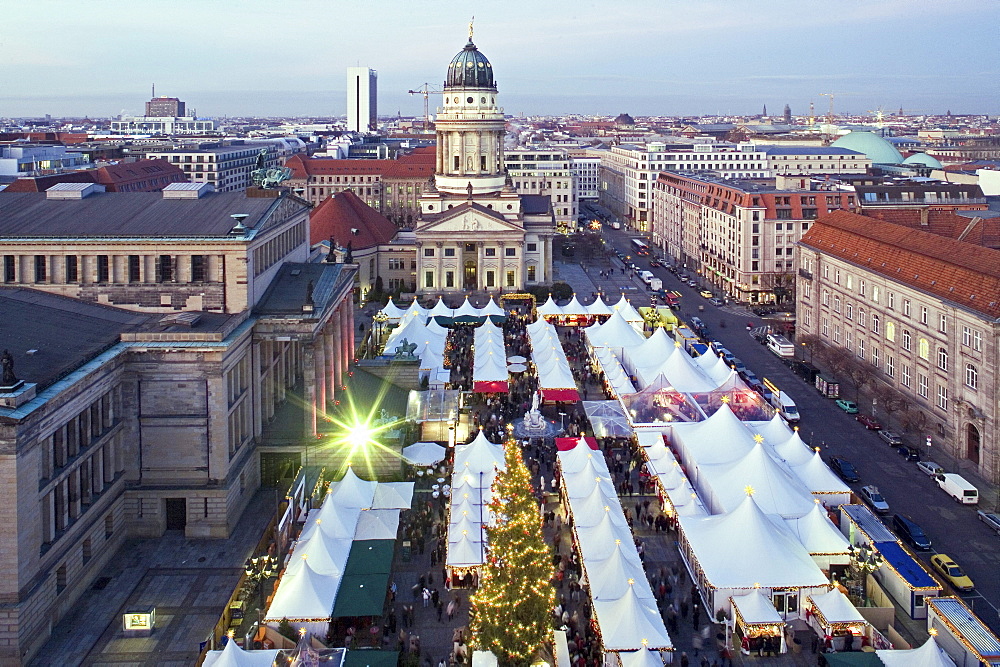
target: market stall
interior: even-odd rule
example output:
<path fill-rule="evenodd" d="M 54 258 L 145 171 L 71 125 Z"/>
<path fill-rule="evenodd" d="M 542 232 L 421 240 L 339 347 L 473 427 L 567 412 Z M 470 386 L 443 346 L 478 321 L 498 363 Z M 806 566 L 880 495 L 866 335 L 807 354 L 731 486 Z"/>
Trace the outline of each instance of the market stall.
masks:
<path fill-rule="evenodd" d="M 846 651 L 859 650 L 870 643 L 868 637 L 868 622 L 839 589 L 835 588 L 825 593 L 814 593 L 807 596 L 805 608 L 807 622 L 814 631 L 823 638 L 825 647 L 838 651 Z"/>
<path fill-rule="evenodd" d="M 733 629 L 735 636 L 735 641 L 745 655 L 754 654 L 779 654 L 788 651 L 784 639 L 784 619 L 779 615 L 770 599 L 758 589 L 747 593 L 730 597 L 733 614 Z"/>

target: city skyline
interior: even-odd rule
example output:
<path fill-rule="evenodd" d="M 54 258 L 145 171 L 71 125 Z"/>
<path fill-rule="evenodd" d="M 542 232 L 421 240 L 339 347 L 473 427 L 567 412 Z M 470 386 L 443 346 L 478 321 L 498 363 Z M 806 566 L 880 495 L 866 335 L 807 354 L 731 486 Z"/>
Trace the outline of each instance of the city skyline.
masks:
<path fill-rule="evenodd" d="M 604 6 L 557 1 L 540 8 L 520 1 L 490 8 L 450 2 L 380 3 L 377 14 L 359 5 L 296 0 L 276 5 L 256 0 L 235 4 L 148 0 L 126 14 L 104 12 L 111 4 L 44 1 L 6 9 L 7 29 L 0 42 L 0 116 L 90 116 L 139 115 L 154 83 L 158 94 L 180 97 L 201 116 L 337 116 L 345 114 L 344 72 L 349 65 L 367 66 L 379 71 L 379 107 L 383 115 L 421 116 L 422 100 L 405 92 L 426 83 L 440 88 L 447 62 L 463 44 L 471 14 L 475 13 L 475 42 L 495 64 L 501 102 L 508 114 L 742 115 L 759 113 L 765 103 L 771 115 L 779 115 L 787 102 L 795 115 L 806 115 L 811 101 L 819 115 L 828 111 L 827 93 L 835 93 L 834 113 L 864 113 L 875 108 L 918 114 L 1000 112 L 993 84 L 1000 75 L 1000 53 L 988 48 L 970 62 L 967 49 L 949 48 L 960 38 L 965 45 L 994 43 L 998 3 L 905 1 L 806 3 L 777 0 L 752 5 L 722 0 L 695 4 L 637 2 L 608 11 Z M 64 47 L 37 48 L 39 7 L 61 16 L 44 30 L 47 43 Z M 157 44 L 157 58 L 135 56 L 148 51 Z"/>

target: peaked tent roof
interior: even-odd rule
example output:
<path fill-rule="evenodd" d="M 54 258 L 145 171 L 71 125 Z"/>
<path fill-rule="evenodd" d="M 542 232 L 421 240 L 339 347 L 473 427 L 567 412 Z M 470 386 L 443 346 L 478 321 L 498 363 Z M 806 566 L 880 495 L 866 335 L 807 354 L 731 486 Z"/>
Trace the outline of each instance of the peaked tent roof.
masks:
<path fill-rule="evenodd" d="M 407 311 L 398 307 L 390 298 L 388 303 L 379 311 L 387 317 L 389 321 L 397 321 L 403 317 Z"/>
<path fill-rule="evenodd" d="M 604 324 L 595 324 L 585 328 L 587 338 L 592 347 L 609 347 L 618 348 L 634 346 L 641 343 L 646 339 L 630 325 L 622 315 L 620 311 L 615 311 Z"/>
<path fill-rule="evenodd" d="M 681 456 L 685 461 L 689 457 L 693 458 L 699 465 L 730 462 L 747 454 L 753 447 L 755 443 L 747 429 L 726 403 L 706 419 L 699 422 L 673 424 L 673 433 L 676 441 L 688 453 L 688 457 Z"/>
<path fill-rule="evenodd" d="M 708 583 L 717 588 L 749 588 L 759 584 L 762 588 L 783 587 L 811 587 L 827 585 L 828 580 L 798 539 L 787 527 L 771 521 L 756 503 L 753 496 L 748 496 L 735 510 L 727 514 L 698 517 L 680 516 L 679 520 L 686 536 L 703 569 Z M 732 566 L 733 535 L 741 535 L 739 546 L 742 566 L 738 569 Z"/>
<path fill-rule="evenodd" d="M 937 642 L 935 637 L 931 636 L 921 647 L 909 650 L 877 650 L 876 654 L 886 667 L 955 667 L 956 663 L 952 659 L 941 647 Z"/>
<path fill-rule="evenodd" d="M 353 466 L 349 464 L 343 477 L 338 481 L 332 484 L 332 490 L 329 499 L 341 507 L 358 508 L 371 508 L 377 482 L 364 480 L 359 477 L 353 470 Z"/>
<path fill-rule="evenodd" d="M 473 306 L 469 301 L 468 295 L 466 297 L 462 304 L 454 310 L 454 317 L 469 317 L 478 318 L 481 316 L 480 309 Z"/>
<path fill-rule="evenodd" d="M 784 461 L 788 466 L 801 466 L 807 464 L 813 459 L 816 452 L 802 441 L 798 431 L 793 432 L 790 436 L 778 441 L 771 440 L 766 431 L 761 434 L 765 436 L 765 440 L 773 444 L 772 448 L 777 458 Z M 769 425 L 764 429 L 770 429 Z"/>
<path fill-rule="evenodd" d="M 480 310 L 480 314 L 484 316 L 494 316 L 505 317 L 506 313 L 503 308 L 498 305 L 491 296 L 488 302 Z"/>
<path fill-rule="evenodd" d="M 809 595 L 809 597 L 828 623 L 867 623 L 866 619 L 854 606 L 843 592 L 837 588 L 833 589 L 825 593 L 816 593 Z"/>
<path fill-rule="evenodd" d="M 354 534 L 361 509 L 357 507 L 348 507 L 340 505 L 332 499 L 332 495 L 328 494 L 320 508 L 310 511 L 303 529 L 299 537 L 299 541 L 310 539 L 315 531 L 321 531 L 327 538 L 352 539 Z"/>
<path fill-rule="evenodd" d="M 330 617 L 340 584 L 340 578 L 322 575 L 315 572 L 306 560 L 295 576 L 283 576 L 266 615 L 266 620 L 279 621 L 286 617 L 289 621 L 306 620 Z"/>
<path fill-rule="evenodd" d="M 604 301 L 601 295 L 598 296 L 593 303 L 588 305 L 587 308 L 588 313 L 593 316 L 610 316 L 613 311 Z"/>
<path fill-rule="evenodd" d="M 793 434 L 797 433 L 797 429 L 791 429 L 783 418 L 776 412 L 768 422 L 762 423 L 755 423 L 755 427 L 756 431 L 763 435 L 767 441 L 773 445 L 787 441 Z"/>
<path fill-rule="evenodd" d="M 604 649 L 608 651 L 630 650 L 647 648 L 662 649 L 670 648 L 672 645 L 654 600 L 637 598 L 634 587 L 630 587 L 625 595 L 615 600 L 608 601 L 594 600 L 593 605 L 600 626 Z"/>
<path fill-rule="evenodd" d="M 621 298 L 617 304 L 613 307 L 628 323 L 642 323 L 643 319 L 640 313 L 632 306 L 623 293 Z"/>
<path fill-rule="evenodd" d="M 821 504 L 815 503 L 812 511 L 801 517 L 783 519 L 786 525 L 810 554 L 817 555 L 844 554 L 848 553 L 849 542 L 836 526 L 831 522 Z"/>
<path fill-rule="evenodd" d="M 575 293 L 574 293 L 570 301 L 562 307 L 563 313 L 568 316 L 587 316 L 590 314 L 588 309 L 579 302 Z"/>
<path fill-rule="evenodd" d="M 643 598 L 652 597 L 652 593 L 649 589 L 646 576 L 641 563 L 636 557 L 636 551 L 632 549 L 630 559 L 628 550 L 624 550 L 618 543 L 609 557 L 599 561 L 590 561 L 584 562 L 590 575 L 589 581 L 592 598 L 596 600 L 616 600 L 627 594 L 630 588 L 638 585 L 637 596 Z"/>
<path fill-rule="evenodd" d="M 376 487 L 371 509 L 375 510 L 386 509 L 396 509 L 405 510 L 411 508 L 414 489 L 414 482 L 379 482 Z M 436 443 L 414 443 L 426 445 L 430 444 L 440 448 Z"/>
<path fill-rule="evenodd" d="M 699 464 L 698 485 L 715 513 L 732 512 L 745 501 L 747 487 L 753 488 L 755 504 L 765 513 L 788 517 L 799 517 L 811 511 L 814 505 L 809 491 L 771 456 L 762 443 L 757 443 L 746 455 L 735 461 L 719 464 Z"/>
<path fill-rule="evenodd" d="M 658 650 L 642 648 L 636 651 L 623 651 L 618 654 L 623 667 L 663 667 L 665 661 Z"/>
<path fill-rule="evenodd" d="M 208 651 L 203 664 L 207 667 L 271 667 L 276 659 L 279 649 L 271 649 L 246 651 L 237 645 L 236 639 L 230 639 L 222 650 Z"/>
<path fill-rule="evenodd" d="M 438 300 L 428 313 L 431 317 L 440 316 L 450 318 L 454 315 L 454 310 L 446 305 L 443 300 L 443 297 L 439 296 Z"/>
<path fill-rule="evenodd" d="M 554 300 L 551 294 L 550 294 L 546 302 L 536 308 L 537 314 L 541 316 L 557 316 L 565 314 L 562 309 Z"/>
<path fill-rule="evenodd" d="M 813 493 L 824 493 L 851 494 L 851 489 L 844 481 L 837 477 L 822 459 L 818 451 L 815 451 L 806 463 L 792 467 L 793 474 Z"/>
<path fill-rule="evenodd" d="M 625 349 L 624 354 L 629 361 L 633 368 L 651 363 L 651 360 L 662 360 L 675 352 L 675 342 L 667 335 L 666 330 L 658 326 L 649 337 L 637 345 Z"/>
<path fill-rule="evenodd" d="M 469 444 L 455 446 L 454 469 L 455 473 L 461 475 L 467 468 L 469 472 L 491 472 L 495 469 L 505 469 L 505 460 L 502 446 L 490 442 L 481 429 L 475 439 Z"/>
<path fill-rule="evenodd" d="M 400 518 L 400 509 L 364 510 L 360 516 L 354 538 L 356 540 L 396 540 L 398 531 Z"/>
<path fill-rule="evenodd" d="M 300 573 L 303 565 L 308 562 L 311 569 L 318 575 L 338 577 L 342 575 L 351 547 L 351 538 L 330 538 L 317 530 L 307 541 L 299 540 L 289 561 L 285 575 L 290 576 L 295 576 Z"/>
<path fill-rule="evenodd" d="M 783 624 L 783 619 L 777 611 L 771 599 L 758 590 L 754 590 L 746 594 L 731 596 L 732 602 L 739 612 L 745 623 L 752 624 Z"/>

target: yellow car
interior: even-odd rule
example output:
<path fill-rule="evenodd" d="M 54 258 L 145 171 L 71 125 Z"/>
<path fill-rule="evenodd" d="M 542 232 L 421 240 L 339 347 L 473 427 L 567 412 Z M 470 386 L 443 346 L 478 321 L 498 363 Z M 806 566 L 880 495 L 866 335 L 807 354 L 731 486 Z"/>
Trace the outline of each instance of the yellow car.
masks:
<path fill-rule="evenodd" d="M 712 292 L 707 290 L 705 290 L 700 292 L 700 295 L 704 298 L 709 299 L 713 297 L 714 296 Z"/>
<path fill-rule="evenodd" d="M 974 585 L 972 581 L 964 572 L 950 557 L 945 554 L 936 554 L 930 558 L 932 567 L 947 581 L 958 590 L 967 592 L 974 590 Z"/>

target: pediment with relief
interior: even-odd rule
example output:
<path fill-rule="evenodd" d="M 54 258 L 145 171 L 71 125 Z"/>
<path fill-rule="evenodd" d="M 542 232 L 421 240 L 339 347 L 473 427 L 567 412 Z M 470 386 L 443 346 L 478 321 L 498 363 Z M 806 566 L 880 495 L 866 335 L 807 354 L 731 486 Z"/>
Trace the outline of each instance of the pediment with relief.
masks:
<path fill-rule="evenodd" d="M 416 230 L 417 235 L 425 233 L 460 233 L 465 232 L 480 235 L 501 232 L 515 232 L 523 235 L 523 228 L 511 222 L 506 221 L 498 214 L 491 214 L 478 211 L 472 208 L 465 208 L 465 210 L 459 210 L 418 226 Z"/>

